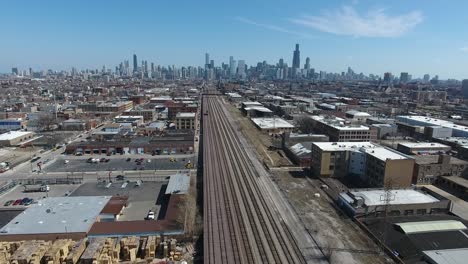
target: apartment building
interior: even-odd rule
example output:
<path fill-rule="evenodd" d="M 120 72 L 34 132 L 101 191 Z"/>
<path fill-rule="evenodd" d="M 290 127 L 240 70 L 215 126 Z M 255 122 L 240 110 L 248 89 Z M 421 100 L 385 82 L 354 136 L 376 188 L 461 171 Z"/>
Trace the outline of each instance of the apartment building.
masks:
<path fill-rule="evenodd" d="M 361 182 L 370 187 L 381 187 L 390 185 L 394 187 L 407 187 L 411 185 L 414 167 L 414 159 L 397 151 L 373 143 L 365 142 L 314 142 L 311 147 L 311 156 L 312 154 L 311 167 L 312 172 L 315 176 L 342 178 L 351 181 Z"/>

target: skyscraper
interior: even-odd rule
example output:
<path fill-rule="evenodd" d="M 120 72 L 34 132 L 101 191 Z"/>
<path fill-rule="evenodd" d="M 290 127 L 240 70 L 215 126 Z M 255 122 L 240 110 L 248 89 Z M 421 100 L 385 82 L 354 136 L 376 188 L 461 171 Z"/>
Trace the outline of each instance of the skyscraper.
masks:
<path fill-rule="evenodd" d="M 407 83 L 409 80 L 409 74 L 406 72 L 401 72 L 400 77 L 400 83 Z"/>
<path fill-rule="evenodd" d="M 209 64 L 210 64 L 209 53 L 205 53 L 205 68 L 208 68 Z"/>
<path fill-rule="evenodd" d="M 12 74 L 14 75 L 18 75 L 19 73 L 18 68 L 14 67 L 13 69 L 12 67 Z"/>
<path fill-rule="evenodd" d="M 467 99 L 468 97 L 468 79 L 464 79 L 462 82 L 462 93 L 464 98 Z"/>
<path fill-rule="evenodd" d="M 293 54 L 293 58 L 292 67 L 296 69 L 299 69 L 300 67 L 300 57 L 299 44 L 296 44 L 295 50 L 294 50 Z"/>
<path fill-rule="evenodd" d="M 137 72 L 138 64 L 137 59 L 137 55 L 135 54 L 133 54 L 133 72 Z"/>
<path fill-rule="evenodd" d="M 308 72 L 310 69 L 310 59 L 308 56 L 306 59 L 306 64 L 305 62 L 304 69 L 306 69 Z"/>
<path fill-rule="evenodd" d="M 242 79 L 244 79 L 246 77 L 245 66 L 245 61 L 243 60 L 239 60 L 238 63 L 238 76 Z"/>
<path fill-rule="evenodd" d="M 229 64 L 230 76 L 233 77 L 236 75 L 236 62 L 233 57 L 234 56 L 230 56 Z"/>

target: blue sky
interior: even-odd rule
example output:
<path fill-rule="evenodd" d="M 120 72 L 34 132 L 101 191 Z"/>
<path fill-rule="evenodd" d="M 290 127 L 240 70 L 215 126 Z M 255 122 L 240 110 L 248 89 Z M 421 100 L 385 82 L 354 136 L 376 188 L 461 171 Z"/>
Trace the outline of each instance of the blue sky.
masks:
<path fill-rule="evenodd" d="M 12 1 L 0 0 L 0 72 L 9 72 L 12 67 L 40 69 L 100 68 L 104 65 L 112 67 L 136 53 L 139 59 L 145 59 L 163 65 L 203 65 L 204 53 L 208 51 L 218 66 L 222 61 L 227 62 L 231 54 L 237 59 L 244 59 L 249 66 L 263 60 L 273 64 L 283 57 L 290 66 L 295 42 L 300 44 L 302 65 L 306 56 L 310 57 L 312 66 L 317 70 L 340 72 L 350 66 L 357 72 L 383 74 L 386 70 L 398 75 L 402 71 L 407 71 L 415 77 L 428 73 L 432 75 L 438 74 L 442 78 L 468 78 L 468 1 L 406 0 L 377 1 L 365 0 L 331 1 L 294 0 L 180 1 L 124 1 L 110 0 L 93 1 L 89 0 L 71 1 Z"/>

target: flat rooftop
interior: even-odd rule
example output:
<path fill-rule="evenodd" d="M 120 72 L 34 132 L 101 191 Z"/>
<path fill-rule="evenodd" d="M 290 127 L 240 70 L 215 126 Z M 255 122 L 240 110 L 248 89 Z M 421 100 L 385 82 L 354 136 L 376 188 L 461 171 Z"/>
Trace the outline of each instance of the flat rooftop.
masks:
<path fill-rule="evenodd" d="M 344 119 L 336 117 L 331 119 L 330 118 L 326 118 L 322 116 L 312 116 L 312 119 L 334 128 L 338 130 L 347 131 L 367 131 L 371 129 L 367 126 L 361 125 L 354 125 L 346 124 Z"/>
<path fill-rule="evenodd" d="M 465 264 L 468 258 L 468 248 L 459 248 L 455 249 L 433 250 L 423 251 L 424 257 L 424 258 L 429 260 L 431 262 L 429 263 L 444 264 Z"/>
<path fill-rule="evenodd" d="M 451 147 L 440 143 L 430 142 L 419 142 L 421 143 L 413 142 L 402 142 L 397 144 L 410 148 L 419 148 L 423 149 L 432 148 L 449 148 Z"/>
<path fill-rule="evenodd" d="M 430 195 L 417 190 L 405 189 L 401 189 L 399 190 L 393 190 L 389 191 L 390 195 L 389 204 L 393 205 L 406 204 L 418 204 L 439 202 L 438 199 Z M 357 197 L 361 197 L 364 199 L 364 203 L 368 206 L 376 206 L 385 204 L 386 190 L 363 190 L 361 191 L 351 191 L 350 193 Z"/>
<path fill-rule="evenodd" d="M 0 235 L 35 234 L 64 233 L 86 233 L 94 223 L 102 210 L 110 200 L 111 196 L 78 196 L 76 197 L 50 197 L 45 199 L 39 200 L 37 204 L 33 204 L 2 228 L 0 230 Z"/>
<path fill-rule="evenodd" d="M 167 186 L 165 194 L 171 194 L 175 193 L 179 194 L 183 194 L 187 193 L 190 186 L 190 176 L 189 176 L 185 174 L 178 174 L 170 176 L 169 182 Z"/>
<path fill-rule="evenodd" d="M 12 140 L 17 138 L 20 137 L 28 135 L 33 134 L 32 132 L 20 131 L 11 131 L 9 132 L 5 132 L 7 133 L 0 134 L 0 141 L 7 140 Z"/>
<path fill-rule="evenodd" d="M 291 124 L 285 120 L 281 118 L 252 118 L 251 120 L 261 129 L 265 129 L 284 128 L 294 128 L 294 125 Z"/>
<path fill-rule="evenodd" d="M 352 151 L 363 152 L 376 158 L 384 161 L 388 159 L 392 160 L 405 159 L 409 159 L 411 158 L 397 151 L 369 142 L 314 142 L 313 144 L 320 148 L 323 151 Z"/>
<path fill-rule="evenodd" d="M 245 110 L 248 111 L 253 110 L 266 113 L 271 113 L 273 112 L 269 109 L 263 106 L 248 106 L 250 107 L 246 107 Z"/>
<path fill-rule="evenodd" d="M 449 128 L 456 130 L 461 130 L 468 131 L 468 127 L 460 125 L 454 124 L 453 122 L 445 120 L 433 118 L 422 116 L 398 116 L 397 119 L 404 122 L 405 120 L 409 120 L 417 122 L 426 123 L 424 124 L 435 126 L 439 126 Z"/>
<path fill-rule="evenodd" d="M 188 112 L 180 112 L 176 114 L 176 118 L 195 118 L 196 113 Z"/>

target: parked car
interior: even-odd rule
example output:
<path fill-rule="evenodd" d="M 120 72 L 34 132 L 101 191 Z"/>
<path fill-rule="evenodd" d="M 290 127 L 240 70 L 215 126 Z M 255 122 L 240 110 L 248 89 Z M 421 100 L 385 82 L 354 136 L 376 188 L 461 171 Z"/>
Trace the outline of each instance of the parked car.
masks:
<path fill-rule="evenodd" d="M 106 163 L 110 161 L 111 160 L 107 158 L 106 160 L 105 158 L 105 161 Z"/>
<path fill-rule="evenodd" d="M 9 206 L 15 202 L 14 200 L 10 200 L 6 202 L 5 201 L 4 206 Z"/>
<path fill-rule="evenodd" d="M 14 206 L 19 205 L 20 205 L 20 204 L 22 201 L 22 199 L 17 199 L 13 204 Z"/>
<path fill-rule="evenodd" d="M 28 206 L 33 203 L 34 200 L 30 198 L 29 197 L 27 201 L 23 203 L 23 205 Z"/>
<path fill-rule="evenodd" d="M 131 158 L 127 158 L 126 160 L 127 162 L 131 161 Z"/>
<path fill-rule="evenodd" d="M 68 164 L 69 162 L 69 160 L 64 160 L 64 164 Z"/>
<path fill-rule="evenodd" d="M 22 205 L 26 205 L 26 202 L 27 204 L 30 200 L 31 199 L 26 197 L 24 198 L 23 198 L 20 204 Z"/>
<path fill-rule="evenodd" d="M 149 211 L 147 217 L 148 220 L 154 220 L 155 219 L 155 215 L 153 211 Z"/>
<path fill-rule="evenodd" d="M 106 160 L 106 158 L 102 158 L 101 157 L 100 162 L 105 162 Z"/>
<path fill-rule="evenodd" d="M 116 178 L 116 180 L 125 180 L 125 176 L 123 175 L 117 175 Z"/>

